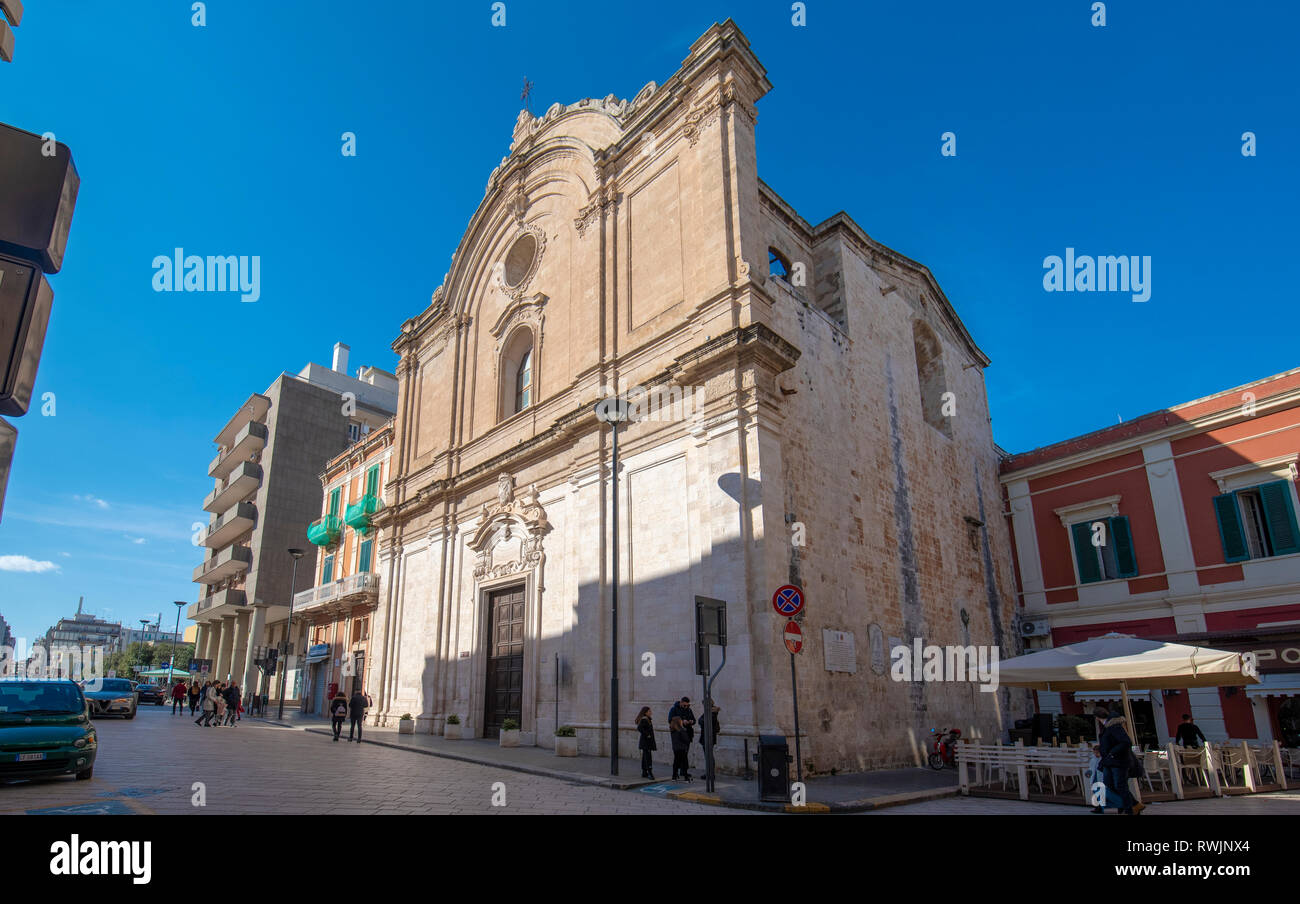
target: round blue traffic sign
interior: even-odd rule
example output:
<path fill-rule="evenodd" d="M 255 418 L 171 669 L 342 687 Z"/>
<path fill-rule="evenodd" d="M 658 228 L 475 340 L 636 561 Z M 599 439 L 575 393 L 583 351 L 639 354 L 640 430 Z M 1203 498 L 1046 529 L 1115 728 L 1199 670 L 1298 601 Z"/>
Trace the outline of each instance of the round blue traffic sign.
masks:
<path fill-rule="evenodd" d="M 773 607 L 777 613 L 787 617 L 793 617 L 803 609 L 804 601 L 801 589 L 793 585 L 784 585 L 773 594 Z"/>

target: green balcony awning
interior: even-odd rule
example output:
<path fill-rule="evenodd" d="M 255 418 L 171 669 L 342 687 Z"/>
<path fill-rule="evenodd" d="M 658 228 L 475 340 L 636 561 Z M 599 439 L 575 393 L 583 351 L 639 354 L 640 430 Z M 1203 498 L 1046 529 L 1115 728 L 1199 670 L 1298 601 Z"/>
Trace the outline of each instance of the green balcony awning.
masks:
<path fill-rule="evenodd" d="M 337 542 L 342 530 L 342 520 L 335 515 L 328 515 L 310 525 L 307 530 L 308 541 L 317 546 L 330 546 Z"/>
<path fill-rule="evenodd" d="M 371 516 L 382 507 L 382 502 L 379 497 L 373 494 L 366 494 L 356 502 L 346 507 L 344 519 L 345 523 L 363 536 L 367 535 L 371 529 Z"/>

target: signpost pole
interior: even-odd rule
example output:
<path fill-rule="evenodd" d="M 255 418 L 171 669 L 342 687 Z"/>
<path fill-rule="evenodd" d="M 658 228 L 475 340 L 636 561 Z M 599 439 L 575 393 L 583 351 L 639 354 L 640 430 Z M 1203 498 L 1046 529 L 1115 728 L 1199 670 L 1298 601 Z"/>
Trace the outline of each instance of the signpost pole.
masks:
<path fill-rule="evenodd" d="M 792 687 L 795 740 L 795 753 L 797 777 L 798 782 L 802 783 L 802 768 L 799 721 L 797 678 L 795 663 L 795 654 L 791 651 L 790 656 Z"/>

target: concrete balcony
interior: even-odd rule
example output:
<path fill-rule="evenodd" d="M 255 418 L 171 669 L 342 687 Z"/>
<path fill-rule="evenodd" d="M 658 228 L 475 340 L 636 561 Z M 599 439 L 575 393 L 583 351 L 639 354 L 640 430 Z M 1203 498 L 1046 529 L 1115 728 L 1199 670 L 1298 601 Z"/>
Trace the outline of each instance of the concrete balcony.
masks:
<path fill-rule="evenodd" d="M 257 489 L 261 483 L 263 472 L 260 465 L 245 461 L 232 470 L 227 478 L 208 495 L 202 509 L 215 513 L 222 512 L 238 502 L 247 500 Z"/>
<path fill-rule="evenodd" d="M 268 429 L 265 424 L 251 421 L 241 428 L 228 448 L 217 455 L 209 465 L 208 474 L 214 478 L 223 479 L 241 463 L 248 461 L 250 457 L 264 449 L 268 436 Z"/>
<path fill-rule="evenodd" d="M 247 571 L 251 566 L 252 557 L 250 548 L 246 546 L 230 546 L 210 557 L 193 571 L 193 581 L 197 583 L 210 584 L 218 583 L 239 572 Z"/>
<path fill-rule="evenodd" d="M 379 589 L 379 574 L 363 572 L 306 590 L 296 594 L 293 599 L 293 610 L 295 614 L 308 611 L 324 609 L 334 605 L 350 606 L 368 602 L 377 602 Z"/>
<path fill-rule="evenodd" d="M 234 540 L 255 526 L 257 519 L 257 509 L 253 503 L 241 502 L 227 510 L 209 526 L 202 544 L 213 549 L 220 549 L 229 545 Z"/>
<path fill-rule="evenodd" d="M 189 607 L 187 614 L 188 619 L 203 622 L 214 621 L 226 616 L 234 615 L 243 610 L 246 605 L 246 593 L 242 590 L 224 590 L 205 597 Z"/>
<path fill-rule="evenodd" d="M 220 447 L 230 447 L 241 430 L 251 421 L 263 421 L 270 407 L 270 398 L 254 392 L 214 438 L 213 442 Z"/>

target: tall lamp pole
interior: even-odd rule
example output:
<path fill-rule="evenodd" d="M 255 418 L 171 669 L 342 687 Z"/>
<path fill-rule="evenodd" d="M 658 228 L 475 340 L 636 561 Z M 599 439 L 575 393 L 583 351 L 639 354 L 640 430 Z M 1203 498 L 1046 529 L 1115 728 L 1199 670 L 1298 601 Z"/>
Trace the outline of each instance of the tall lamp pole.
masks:
<path fill-rule="evenodd" d="M 303 550 L 295 548 L 291 548 L 287 550 L 294 560 L 289 601 L 289 612 L 286 627 L 285 639 L 282 644 L 282 655 L 280 664 L 281 672 L 279 691 L 278 720 L 283 720 L 284 704 L 285 682 L 287 674 L 287 666 L 288 644 L 291 636 L 292 620 L 293 597 L 296 590 L 296 568 L 298 561 L 305 554 Z"/>
<path fill-rule="evenodd" d="M 611 623 L 612 627 L 610 677 L 610 761 L 611 775 L 619 775 L 618 730 L 617 720 L 619 695 L 618 664 L 618 586 L 619 582 L 618 503 L 618 426 L 628 420 L 629 406 L 625 399 L 615 396 L 600 400 L 594 408 L 598 420 L 611 426 L 612 432 L 612 544 Z"/>
<path fill-rule="evenodd" d="M 176 625 L 173 637 L 172 651 L 169 661 L 168 686 L 170 687 L 173 681 L 175 655 L 177 651 L 177 642 L 179 635 L 179 619 L 182 607 L 186 605 L 185 601 L 174 601 L 174 604 L 177 608 Z"/>

